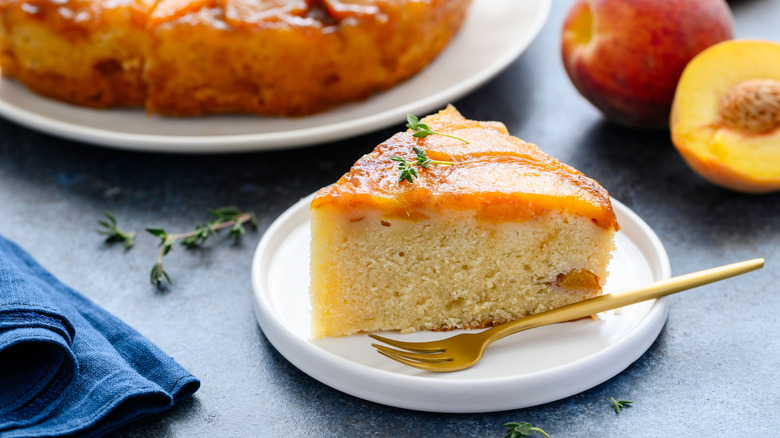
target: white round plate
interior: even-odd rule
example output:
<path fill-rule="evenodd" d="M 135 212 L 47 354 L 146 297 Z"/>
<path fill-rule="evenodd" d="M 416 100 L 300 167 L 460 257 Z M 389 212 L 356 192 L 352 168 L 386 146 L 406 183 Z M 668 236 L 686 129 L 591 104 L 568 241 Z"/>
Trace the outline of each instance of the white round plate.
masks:
<path fill-rule="evenodd" d="M 459 413 L 489 412 L 529 407 L 571 396 L 602 383 L 622 371 L 642 355 L 657 337 L 666 321 L 668 306 L 666 299 L 654 300 L 599 314 L 598 318 L 547 326 L 509 336 L 491 345 L 480 362 L 471 368 L 453 373 L 432 373 L 404 366 L 379 354 L 370 345 L 373 341 L 364 334 L 345 337 L 313 340 L 310 335 L 309 268 L 309 206 L 313 195 L 298 202 L 276 220 L 261 239 L 252 262 L 252 279 L 255 314 L 266 337 L 292 364 L 319 381 L 348 394 L 375 402 L 398 407 L 425 411 Z M 661 242 L 645 222 L 625 206 L 612 199 L 622 229 L 617 236 L 617 248 L 609 268 L 610 273 L 605 289 L 607 293 L 668 278 L 671 272 L 668 256 Z M 449 337 L 461 331 L 450 332 L 421 332 L 405 335 L 390 332 L 387 336 L 412 341 L 425 341 Z"/>
<path fill-rule="evenodd" d="M 14 81 L 0 80 L 0 115 L 25 126 L 58 136 L 103 146 L 146 151 L 198 153 L 248 151 L 280 149 L 327 142 L 354 136 L 393 125 L 402 126 L 408 113 L 422 116 L 441 108 L 484 83 L 505 68 L 527 48 L 539 32 L 548 16 L 552 0 L 474 0 L 463 27 L 441 54 L 426 68 L 415 76 L 391 89 L 361 102 L 346 104 L 321 114 L 298 118 L 284 118 L 230 115 L 208 116 L 197 118 L 170 118 L 148 115 L 141 109 L 95 110 L 66 104 L 36 95 Z"/>

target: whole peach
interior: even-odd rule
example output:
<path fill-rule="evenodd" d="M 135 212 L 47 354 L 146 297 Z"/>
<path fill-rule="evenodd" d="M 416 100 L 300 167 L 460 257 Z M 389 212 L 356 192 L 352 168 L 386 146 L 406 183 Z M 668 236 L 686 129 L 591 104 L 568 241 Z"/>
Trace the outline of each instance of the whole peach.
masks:
<path fill-rule="evenodd" d="M 564 22 L 562 38 L 562 53 L 565 69 L 578 91 L 609 118 L 626 125 L 645 127 L 667 127 L 676 85 L 685 66 L 695 55 L 714 44 L 733 37 L 733 17 L 729 7 L 724 0 L 578 0 L 571 8 Z"/>

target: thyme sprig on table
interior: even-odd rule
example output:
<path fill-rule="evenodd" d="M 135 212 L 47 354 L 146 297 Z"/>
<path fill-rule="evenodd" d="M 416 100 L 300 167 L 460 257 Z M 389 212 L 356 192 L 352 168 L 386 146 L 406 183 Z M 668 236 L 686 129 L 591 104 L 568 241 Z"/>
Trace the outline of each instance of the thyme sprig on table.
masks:
<path fill-rule="evenodd" d="M 426 152 L 423 150 L 415 146 L 413 149 L 416 155 L 415 161 L 410 162 L 403 158 L 398 156 L 391 156 L 390 159 L 399 163 L 398 167 L 400 171 L 399 175 L 398 182 L 407 181 L 413 184 L 413 179 L 420 176 L 413 166 L 417 166 L 428 169 L 430 164 L 449 165 L 456 164 L 453 162 L 432 160 L 426 156 Z"/>
<path fill-rule="evenodd" d="M 528 436 L 533 432 L 537 432 L 543 435 L 548 438 L 551 438 L 545 431 L 539 428 L 533 426 L 527 422 L 510 422 L 503 425 L 508 429 L 507 433 L 504 438 L 520 438 Z"/>
<path fill-rule="evenodd" d="M 215 218 L 208 222 L 196 226 L 195 230 L 187 233 L 173 234 L 167 232 L 161 228 L 146 228 L 147 232 L 159 238 L 161 248 L 156 261 L 150 273 L 150 282 L 161 288 L 164 280 L 172 284 L 169 274 L 163 269 L 163 257 L 173 249 L 173 245 L 178 241 L 183 245 L 189 248 L 205 243 L 209 237 L 217 235 L 220 230 L 229 228 L 228 236 L 238 241 L 246 232 L 244 224 L 248 223 L 257 229 L 257 222 L 255 214 L 244 212 L 233 206 L 208 210 Z"/>
<path fill-rule="evenodd" d="M 203 224 L 196 225 L 195 230 L 190 232 L 174 234 L 160 228 L 146 228 L 146 232 L 160 238 L 160 249 L 155 263 L 150 273 L 150 282 L 161 289 L 165 281 L 172 283 L 170 276 L 163 268 L 163 259 L 173 248 L 175 243 L 179 242 L 184 246 L 190 248 L 203 244 L 211 237 L 217 235 L 220 230 L 228 229 L 228 236 L 237 241 L 247 233 L 245 225 L 249 224 L 256 229 L 258 224 L 254 213 L 242 211 L 236 207 L 228 206 L 209 210 L 214 219 Z M 115 218 L 112 213 L 105 211 L 106 220 L 98 220 L 98 224 L 104 228 L 95 231 L 100 234 L 106 236 L 106 242 L 122 242 L 126 250 L 134 245 L 135 232 L 126 232 L 120 229 Z"/>
<path fill-rule="evenodd" d="M 626 407 L 630 407 L 630 404 L 634 403 L 631 401 L 622 400 L 618 401 L 614 397 L 610 397 L 616 414 L 620 412 L 622 408 Z"/>
<path fill-rule="evenodd" d="M 415 116 L 411 114 L 407 114 L 407 122 L 406 127 L 414 132 L 413 137 L 420 138 L 425 138 L 430 135 L 438 135 L 455 139 L 463 142 L 468 144 L 469 142 L 467 140 L 454 136 L 431 130 L 427 124 L 421 123 L 419 119 Z"/>
<path fill-rule="evenodd" d="M 126 232 L 119 228 L 116 220 L 113 214 L 106 209 L 103 213 L 107 220 L 100 219 L 96 222 L 103 228 L 95 231 L 99 234 L 106 236 L 105 241 L 109 243 L 121 242 L 124 249 L 127 250 L 131 248 L 134 244 L 135 232 Z"/>

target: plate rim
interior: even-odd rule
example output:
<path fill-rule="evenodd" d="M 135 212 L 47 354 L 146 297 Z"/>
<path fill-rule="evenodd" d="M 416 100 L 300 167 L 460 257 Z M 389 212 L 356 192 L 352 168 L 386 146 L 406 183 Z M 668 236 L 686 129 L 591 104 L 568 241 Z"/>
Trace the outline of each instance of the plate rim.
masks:
<path fill-rule="evenodd" d="M 491 64 L 474 75 L 453 86 L 412 102 L 376 112 L 355 120 L 334 122 L 300 129 L 259 133 L 214 135 L 174 135 L 127 133 L 81 125 L 17 107 L 0 96 L 0 116 L 31 129 L 67 139 L 110 148 L 163 153 L 230 153 L 289 149 L 324 143 L 352 137 L 388 127 L 403 119 L 407 113 L 426 113 L 470 92 L 504 70 L 527 49 L 540 33 L 550 14 L 552 0 L 532 0 L 538 3 L 539 12 L 529 29 L 517 43 L 499 57 Z M 32 99 L 39 99 L 43 102 L 64 105 L 69 104 L 46 98 L 26 90 Z M 12 85 L 23 87 L 19 82 Z M 84 107 L 77 107 L 81 110 L 89 110 Z M 117 107 L 117 111 L 128 110 Z"/>
<path fill-rule="evenodd" d="M 254 312 L 259 325 L 269 342 L 293 365 L 311 377 L 332 388 L 365 400 L 396 407 L 431 412 L 454 413 L 473 413 L 492 412 L 530 407 L 572 396 L 607 381 L 635 362 L 655 342 L 667 319 L 669 308 L 668 297 L 657 299 L 639 323 L 623 336 L 602 349 L 565 364 L 516 376 L 459 380 L 440 380 L 418 375 L 405 375 L 360 364 L 320 348 L 311 348 L 310 340 L 303 340 L 276 321 L 268 307 L 260 306 L 265 300 L 262 290 L 262 270 L 266 252 L 275 239 L 285 238 L 279 231 L 290 223 L 302 208 L 308 208 L 314 193 L 296 202 L 276 219 L 264 234 L 254 254 L 251 267 Z M 519 403 L 516 399 L 493 397 L 484 403 L 470 402 L 464 405 L 452 406 L 419 399 L 399 399 L 390 392 L 375 391 L 377 387 L 414 385 L 421 388 L 433 388 L 441 393 L 438 398 L 444 400 L 463 395 L 463 390 L 471 389 L 476 385 L 487 387 L 479 390 L 498 395 L 510 382 L 535 381 L 543 386 L 560 380 L 568 380 L 568 385 L 558 385 L 558 389 L 541 396 L 532 396 Z M 661 241 L 649 225 L 625 205 L 611 197 L 615 210 L 629 219 L 627 225 L 636 226 L 657 257 L 657 272 L 652 272 L 655 279 L 671 278 L 671 267 L 668 255 Z M 569 368 L 588 368 L 598 374 L 587 379 L 573 379 Z M 343 377 L 346 372 L 349 376 L 349 384 Z M 606 362 L 609 366 L 597 366 Z M 621 360 L 610 360 L 616 357 Z"/>

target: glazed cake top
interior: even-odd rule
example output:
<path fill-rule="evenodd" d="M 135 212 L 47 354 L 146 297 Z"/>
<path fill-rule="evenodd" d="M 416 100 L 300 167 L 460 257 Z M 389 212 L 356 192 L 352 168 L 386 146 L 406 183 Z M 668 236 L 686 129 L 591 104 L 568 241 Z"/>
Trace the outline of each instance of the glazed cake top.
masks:
<path fill-rule="evenodd" d="M 340 24 L 352 24 L 356 21 L 385 22 L 401 13 L 404 8 L 414 7 L 417 2 L 412 0 L 123 0 L 0 0 L 0 10 L 18 8 L 33 17 L 47 20 L 51 28 L 58 30 L 70 30 L 93 29 L 107 26 L 113 15 L 130 14 L 129 23 L 140 27 L 157 25 L 178 20 L 190 14 L 205 12 L 224 25 L 239 27 L 301 27 L 321 29 L 332 29 Z M 119 19 L 127 20 L 128 15 L 122 15 Z"/>
<path fill-rule="evenodd" d="M 432 130 L 465 139 L 470 143 L 438 135 L 430 135 L 425 138 L 414 138 L 411 131 L 398 133 L 359 159 L 337 183 L 321 190 L 312 202 L 311 209 L 329 206 L 341 210 L 346 216 L 358 219 L 368 212 L 378 212 L 385 218 L 418 220 L 436 216 L 473 215 L 479 220 L 495 222 L 523 221 L 548 212 L 556 211 L 588 217 L 601 228 L 619 230 L 608 192 L 596 182 L 575 169 L 544 153 L 538 147 L 510 135 L 503 124 L 496 122 L 479 122 L 465 119 L 452 105 L 443 110 L 422 120 Z M 429 159 L 456 163 L 452 165 L 431 164 L 428 169 L 416 168 L 419 174 L 413 183 L 399 180 L 398 162 L 391 160 L 394 155 L 411 162 L 416 159 L 415 146 L 425 151 Z"/>

